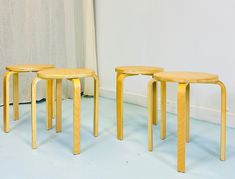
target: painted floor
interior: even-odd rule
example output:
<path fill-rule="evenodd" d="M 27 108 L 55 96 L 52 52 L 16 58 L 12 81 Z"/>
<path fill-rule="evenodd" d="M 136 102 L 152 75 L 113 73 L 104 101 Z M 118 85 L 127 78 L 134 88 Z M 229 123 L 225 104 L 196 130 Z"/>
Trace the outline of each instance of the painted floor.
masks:
<path fill-rule="evenodd" d="M 227 161 L 223 162 L 219 160 L 219 143 L 220 127 L 217 125 L 191 119 L 191 142 L 187 144 L 186 171 L 185 175 L 176 171 L 176 143 L 177 139 L 176 134 L 176 116 L 172 114 L 167 114 L 167 140 L 160 140 L 159 125 L 154 127 L 154 151 L 151 153 L 147 151 L 147 112 L 146 108 L 129 104 L 125 104 L 124 121 L 124 141 L 117 141 L 116 135 L 115 100 L 100 98 L 100 106 L 99 137 L 95 138 L 92 134 L 93 98 L 83 98 L 81 110 L 81 154 L 76 156 L 72 155 L 72 100 L 67 100 L 63 101 L 63 129 L 62 133 L 55 133 L 55 128 L 49 131 L 45 130 L 45 102 L 37 103 L 37 138 L 39 146 L 37 150 L 31 150 L 31 138 L 30 105 L 20 105 L 20 120 L 15 122 L 11 119 L 11 129 L 10 133 L 6 134 L 0 131 L 0 179 L 8 179 L 12 178 L 17 179 L 51 179 L 53 178 L 60 179 L 64 178 L 69 179 L 77 178 L 84 179 L 155 179 L 178 179 L 231 179 L 235 178 L 235 129 L 227 128 Z M 4 126 L 0 120 L 0 128 Z M 2 116 L 2 106 L 0 112 L 0 116 Z"/>

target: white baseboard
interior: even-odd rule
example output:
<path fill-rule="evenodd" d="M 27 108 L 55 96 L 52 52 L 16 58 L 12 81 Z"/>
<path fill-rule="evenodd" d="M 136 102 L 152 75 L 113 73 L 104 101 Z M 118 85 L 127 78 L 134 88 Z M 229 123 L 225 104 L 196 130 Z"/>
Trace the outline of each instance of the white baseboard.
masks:
<path fill-rule="evenodd" d="M 220 124 L 220 110 L 213 109 L 201 106 L 190 105 L 190 115 L 191 117 L 196 119 L 213 123 Z M 124 92 L 124 101 L 128 103 L 129 103 L 146 107 L 147 105 L 147 98 L 146 96 L 135 93 Z M 115 90 L 106 89 L 104 88 L 100 88 L 100 96 L 106 97 L 109 98 L 114 99 L 116 98 L 116 94 Z M 168 100 L 167 101 L 167 112 L 177 114 L 177 105 L 176 101 Z M 230 112 L 227 112 L 227 126 L 233 128 L 235 128 L 235 114 Z"/>

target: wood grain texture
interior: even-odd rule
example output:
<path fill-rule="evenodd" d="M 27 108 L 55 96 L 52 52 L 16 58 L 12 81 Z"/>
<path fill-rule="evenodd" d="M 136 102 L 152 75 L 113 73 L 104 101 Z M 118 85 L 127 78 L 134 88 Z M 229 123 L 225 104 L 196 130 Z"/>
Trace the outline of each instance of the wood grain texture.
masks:
<path fill-rule="evenodd" d="M 38 72 L 37 75 L 39 78 L 48 79 L 71 79 L 78 78 L 89 77 L 93 77 L 94 74 L 95 76 L 95 72 L 93 70 L 80 68 L 75 69 L 69 68 L 66 69 L 62 68 L 52 68 L 54 69 L 43 70 Z"/>
<path fill-rule="evenodd" d="M 117 137 L 119 140 L 123 140 L 123 84 L 124 86 L 123 82 L 125 78 L 126 77 L 129 75 L 125 74 L 117 73 L 116 78 L 116 108 L 117 124 Z"/>
<path fill-rule="evenodd" d="M 62 81 L 61 79 L 57 79 L 56 82 L 56 132 L 61 132 L 62 130 Z"/>
<path fill-rule="evenodd" d="M 148 83 L 148 91 L 147 96 L 148 96 L 147 100 L 148 98 L 148 104 L 147 102 L 148 106 L 148 150 L 151 151 L 153 150 L 153 138 L 152 129 L 154 114 L 154 107 L 153 103 L 154 99 L 153 100 L 154 96 L 154 84 L 156 84 L 156 80 L 155 79 L 151 79 Z"/>
<path fill-rule="evenodd" d="M 217 75 L 208 73 L 192 72 L 159 72 L 161 73 L 156 73 L 154 76 L 155 79 L 161 81 L 173 82 L 184 83 L 214 83 L 218 82 L 219 78 Z"/>
<path fill-rule="evenodd" d="M 129 74 L 136 75 L 152 75 L 159 72 L 161 72 L 165 69 L 159 67 L 155 67 L 141 66 L 119 66 L 121 67 L 116 67 L 115 70 L 117 73 Z"/>
<path fill-rule="evenodd" d="M 160 132 L 160 137 L 163 141 L 166 137 L 166 82 L 162 81 L 161 82 L 161 117 Z"/>
<path fill-rule="evenodd" d="M 98 135 L 98 124 L 99 108 L 99 79 L 97 75 L 93 75 L 94 83 L 94 115 L 93 130 L 93 134 L 96 138 Z"/>
<path fill-rule="evenodd" d="M 50 69 L 48 68 L 53 68 L 56 66 L 49 64 L 25 64 L 21 65 L 14 65 L 8 66 L 7 65 L 6 70 L 10 71 L 19 72 L 37 72 L 41 70 Z"/>
<path fill-rule="evenodd" d="M 181 83 L 179 84 L 178 85 L 178 127 L 177 131 L 178 137 L 177 157 L 177 163 L 178 163 L 177 167 L 179 172 L 185 172 L 185 154 L 186 148 L 185 150 L 186 138 L 186 104 L 187 106 L 186 97 L 186 89 L 188 84 L 185 84 Z"/>
<path fill-rule="evenodd" d="M 221 88 L 221 125 L 220 142 L 220 158 L 222 161 L 226 160 L 226 102 L 227 94 L 225 85 L 220 81 L 217 83 Z"/>
<path fill-rule="evenodd" d="M 48 130 L 52 128 L 52 124 L 53 112 L 53 95 L 52 97 L 53 93 L 52 94 L 53 86 L 53 80 L 47 80 L 46 83 L 46 104 L 47 118 L 46 125 Z"/>
<path fill-rule="evenodd" d="M 74 133 L 73 140 L 73 155 L 80 154 L 80 107 L 81 89 L 80 80 L 78 79 L 74 79 L 72 80 L 73 84 L 73 91 L 74 95 L 73 108 L 73 135 Z"/>
<path fill-rule="evenodd" d="M 10 89 L 10 76 L 15 74 L 15 72 L 13 72 L 7 71 L 6 73 L 5 71 L 3 82 L 3 121 L 4 125 L 3 129 L 6 133 L 10 131 L 10 116 L 9 111 L 10 95 L 9 93 Z"/>
<path fill-rule="evenodd" d="M 188 84 L 186 90 L 186 142 L 189 143 L 190 141 L 190 84 Z"/>
<path fill-rule="evenodd" d="M 152 103 L 153 107 L 153 112 L 152 110 L 153 116 L 152 116 L 153 118 L 153 124 L 156 125 L 158 124 L 158 101 L 157 99 L 158 95 L 158 91 L 157 82 L 158 81 L 154 80 L 155 82 L 153 84 L 153 98 L 152 102 L 153 104 Z"/>
<path fill-rule="evenodd" d="M 37 84 L 41 79 L 36 77 L 32 82 L 31 85 L 31 118 L 32 134 L 32 149 L 36 149 L 37 148 L 36 133 L 37 133 L 36 128 L 36 100 L 37 88 Z"/>
<path fill-rule="evenodd" d="M 13 75 L 13 106 L 14 116 L 14 120 L 18 120 L 19 118 L 19 75 L 20 74 L 16 73 L 14 74 Z"/>

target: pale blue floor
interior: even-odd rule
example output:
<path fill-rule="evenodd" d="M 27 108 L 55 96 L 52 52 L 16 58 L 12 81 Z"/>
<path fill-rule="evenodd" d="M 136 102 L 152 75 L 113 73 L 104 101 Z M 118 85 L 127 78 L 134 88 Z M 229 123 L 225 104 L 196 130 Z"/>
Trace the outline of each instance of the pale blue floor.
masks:
<path fill-rule="evenodd" d="M 227 161 L 222 163 L 219 159 L 219 143 L 220 127 L 216 125 L 191 119 L 191 143 L 187 145 L 186 174 L 176 172 L 176 116 L 171 114 L 167 114 L 167 140 L 161 141 L 159 135 L 159 126 L 154 127 L 154 151 L 151 153 L 147 151 L 147 113 L 146 108 L 129 104 L 125 104 L 124 125 L 124 141 L 117 141 L 116 135 L 115 100 L 100 98 L 100 114 L 99 137 L 94 139 L 92 132 L 93 98 L 83 98 L 81 111 L 82 115 L 81 124 L 81 154 L 76 156 L 72 155 L 72 100 L 63 101 L 63 132 L 56 135 L 54 127 L 50 132 L 45 129 L 45 103 L 39 103 L 37 106 L 37 128 L 38 134 L 37 136 L 39 147 L 36 151 L 31 149 L 31 138 L 30 105 L 20 105 L 20 119 L 17 123 L 11 120 L 11 132 L 6 134 L 0 131 L 0 179 L 14 178 L 19 179 L 50 179 L 54 178 L 58 179 L 62 178 L 95 179 L 157 179 L 155 178 L 163 179 L 167 178 L 171 179 L 175 179 L 179 178 L 184 179 L 223 179 L 221 178 L 231 179 L 235 178 L 235 129 L 227 129 Z M 2 106 L 0 109 L 0 116 L 2 116 Z M 1 129 L 3 125 L 1 119 L 0 124 Z"/>

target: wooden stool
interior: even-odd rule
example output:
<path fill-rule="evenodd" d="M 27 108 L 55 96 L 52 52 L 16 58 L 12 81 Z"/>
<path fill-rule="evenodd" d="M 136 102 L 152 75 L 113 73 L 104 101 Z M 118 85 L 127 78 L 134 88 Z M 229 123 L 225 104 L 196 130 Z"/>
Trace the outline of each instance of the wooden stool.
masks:
<path fill-rule="evenodd" d="M 19 118 L 19 111 L 18 100 L 19 96 L 18 91 L 18 85 L 19 73 L 32 72 L 37 72 L 44 69 L 54 68 L 54 65 L 42 64 L 34 64 L 30 65 L 21 65 L 7 66 L 6 69 L 7 70 L 4 75 L 4 79 L 3 84 L 4 91 L 3 98 L 4 98 L 3 103 L 4 113 L 3 117 L 4 125 L 4 132 L 8 132 L 10 131 L 9 110 L 9 101 L 10 85 L 10 76 L 13 75 L 13 100 L 14 116 L 14 120 L 18 120 Z M 47 117 L 48 115 L 47 124 L 47 128 L 50 129 L 51 127 L 53 111 L 53 81 L 48 81 L 47 84 L 47 97 L 46 95 L 47 100 L 48 112 Z"/>
<path fill-rule="evenodd" d="M 149 151 L 152 151 L 152 122 L 153 118 L 152 113 L 153 108 L 152 104 L 154 88 L 153 85 L 157 81 L 161 81 L 161 139 L 165 139 L 166 135 L 166 82 L 174 82 L 178 83 L 178 155 L 178 172 L 185 172 L 185 143 L 190 141 L 190 137 L 189 132 L 190 120 L 189 122 L 190 116 L 190 83 L 215 84 L 221 86 L 221 98 L 222 102 L 221 109 L 221 133 L 220 138 L 221 142 L 220 147 L 220 159 L 225 161 L 226 155 L 226 88 L 224 84 L 220 81 L 217 75 L 205 73 L 187 72 L 162 72 L 154 75 L 154 79 L 150 80 L 148 86 L 148 117 L 149 115 L 148 123 L 149 145 Z"/>
<path fill-rule="evenodd" d="M 80 105 L 81 87 L 79 78 L 90 77 L 94 78 L 94 87 L 95 85 L 94 92 L 94 125 L 93 132 L 95 137 L 98 136 L 98 108 L 99 86 L 99 81 L 97 76 L 94 71 L 87 69 L 51 69 L 47 70 L 44 70 L 37 73 L 37 77 L 33 80 L 31 88 L 32 88 L 32 148 L 35 149 L 37 148 L 36 139 L 36 86 L 39 81 L 43 79 L 46 80 L 56 80 L 56 132 L 61 132 L 62 120 L 61 106 L 62 98 L 62 79 L 67 79 L 73 82 L 73 93 L 74 97 L 73 108 L 73 131 L 74 135 L 73 144 L 73 154 L 80 154 Z"/>
<path fill-rule="evenodd" d="M 123 81 L 125 77 L 137 75 L 145 75 L 152 76 L 152 78 L 155 73 L 162 72 L 163 70 L 163 68 L 155 67 L 135 66 L 125 66 L 121 67 L 116 67 L 115 71 L 117 72 L 116 81 L 116 98 L 117 126 L 117 137 L 119 140 L 123 140 Z M 154 92 L 153 95 L 153 123 L 157 125 L 157 83 L 153 83 Z"/>

